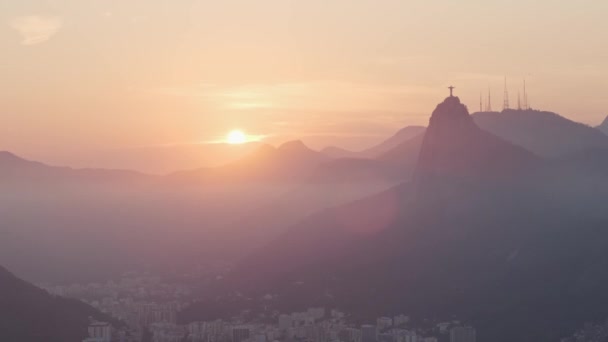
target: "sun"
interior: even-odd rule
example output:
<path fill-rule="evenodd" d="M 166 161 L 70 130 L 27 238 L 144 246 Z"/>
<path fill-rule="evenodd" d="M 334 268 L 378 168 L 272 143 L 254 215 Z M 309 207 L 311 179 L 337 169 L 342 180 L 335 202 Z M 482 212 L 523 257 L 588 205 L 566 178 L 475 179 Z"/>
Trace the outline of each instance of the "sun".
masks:
<path fill-rule="evenodd" d="M 226 138 L 226 142 L 229 144 L 237 145 L 238 144 L 242 144 L 247 142 L 247 137 L 245 133 L 243 131 L 239 130 L 233 130 L 228 133 L 228 134 Z"/>

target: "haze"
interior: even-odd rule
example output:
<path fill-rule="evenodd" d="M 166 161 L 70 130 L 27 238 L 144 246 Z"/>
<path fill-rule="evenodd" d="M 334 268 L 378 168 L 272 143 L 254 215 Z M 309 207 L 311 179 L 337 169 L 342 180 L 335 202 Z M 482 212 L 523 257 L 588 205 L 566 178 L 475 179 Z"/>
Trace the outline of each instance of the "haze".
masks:
<path fill-rule="evenodd" d="M 525 77 L 532 107 L 554 111 L 579 122 L 597 126 L 605 116 L 607 107 L 608 45 L 599 43 L 608 35 L 607 1 L 497 1 L 309 0 L 305 1 L 259 0 L 194 1 L 130 0 L 45 1 L 23 0 L 0 3 L 0 114 L 0 148 L 37 160 L 61 165 L 107 167 L 127 166 L 143 170 L 166 171 L 192 165 L 150 167 L 139 162 L 119 164 L 115 157 L 133 149 L 203 144 L 223 139 L 234 128 L 274 145 L 298 137 L 314 149 L 332 145 L 359 150 L 376 143 L 403 126 L 426 123 L 429 111 L 445 93 L 444 87 L 456 82 L 460 98 L 476 112 L 480 93 L 492 89 L 495 109 L 502 104 L 503 77 L 507 76 L 513 104 Z M 223 161 L 214 149 L 190 164 L 216 164 Z"/>

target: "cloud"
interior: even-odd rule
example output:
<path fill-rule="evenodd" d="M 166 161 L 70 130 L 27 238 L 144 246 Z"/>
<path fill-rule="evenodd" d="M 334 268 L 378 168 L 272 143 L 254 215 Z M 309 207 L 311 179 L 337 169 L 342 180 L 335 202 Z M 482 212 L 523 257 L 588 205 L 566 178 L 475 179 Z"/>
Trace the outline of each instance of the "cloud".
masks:
<path fill-rule="evenodd" d="M 18 32 L 22 38 L 21 45 L 33 45 L 45 42 L 47 41 L 59 31 L 63 25 L 63 21 L 60 17 L 54 16 L 30 15 L 28 16 L 23 16 L 15 18 L 9 22 L 9 26 Z"/>
<path fill-rule="evenodd" d="M 213 104 L 217 108 L 225 110 L 272 109 L 318 111 L 343 111 L 347 112 L 358 111 L 384 111 L 401 110 L 405 100 L 412 100 L 423 96 L 434 95 L 438 88 L 419 85 L 379 84 L 371 84 L 351 82 L 320 80 L 316 81 L 281 83 L 266 83 L 231 86 L 223 86 L 212 84 L 200 84 L 196 85 L 160 88 L 152 91 L 172 96 L 189 97 L 195 97 Z"/>

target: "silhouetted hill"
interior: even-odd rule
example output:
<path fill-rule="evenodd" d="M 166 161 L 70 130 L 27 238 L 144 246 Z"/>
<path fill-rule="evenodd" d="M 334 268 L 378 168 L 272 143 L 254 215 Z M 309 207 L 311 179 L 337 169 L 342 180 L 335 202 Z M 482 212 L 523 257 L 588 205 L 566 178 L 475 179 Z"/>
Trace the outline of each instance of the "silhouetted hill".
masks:
<path fill-rule="evenodd" d="M 596 127 L 598 129 L 605 134 L 608 135 L 608 115 L 600 125 Z"/>
<path fill-rule="evenodd" d="M 467 109 L 457 97 L 447 97 L 443 103 L 439 104 L 431 116 L 429 126 L 425 133 L 416 169 L 416 177 L 421 181 L 431 181 L 430 177 L 443 179 L 466 180 L 494 179 L 515 176 L 539 163 L 538 158 L 528 151 L 521 147 L 513 145 L 479 128 L 469 114 Z"/>
<path fill-rule="evenodd" d="M 416 171 L 416 186 L 447 180 L 456 181 L 496 180 L 498 176 L 512 175 L 514 171 L 531 172 L 538 166 L 539 159 L 526 150 L 503 141 L 479 129 L 471 119 L 465 106 L 455 97 L 450 97 L 437 106 L 431 117 L 429 127 L 423 137 L 421 153 L 416 153 L 419 138 L 412 139 L 406 146 L 411 146 L 411 154 L 398 155 L 396 151 L 391 154 L 392 158 L 411 158 L 416 155 L 418 161 Z M 304 226 L 316 228 L 292 229 L 286 236 L 293 232 L 297 237 L 290 236 L 289 239 L 301 242 L 297 248 L 280 240 L 279 245 L 288 247 L 275 246 L 261 265 L 274 264 L 269 260 L 276 257 L 275 253 L 277 249 L 284 249 L 287 254 L 295 253 L 299 250 L 305 252 L 314 250 L 315 258 L 320 258 L 326 250 L 335 253 L 343 248 L 322 248 L 315 250 L 314 244 L 333 243 L 325 234 L 344 227 L 335 227 L 340 219 L 362 227 L 355 229 L 355 233 L 375 233 L 386 228 L 387 222 L 378 218 L 376 214 L 388 212 L 389 220 L 394 220 L 399 214 L 399 208 L 404 196 L 409 199 L 411 185 L 405 185 L 377 196 L 372 199 L 367 199 L 335 210 L 339 211 L 332 214 L 331 224 L 307 222 Z M 301 255 L 290 257 L 283 255 L 275 260 L 282 263 L 286 260 L 294 262 L 301 260 L 309 261 L 311 256 L 305 257 Z M 265 279 L 271 273 L 283 274 L 284 270 L 278 265 L 266 266 Z M 336 237 L 341 235 L 346 242 L 349 229 L 343 232 L 336 233 Z M 314 241 L 313 245 L 307 245 L 304 241 Z M 287 262 L 288 267 L 294 266 Z"/>
<path fill-rule="evenodd" d="M 334 158 L 378 158 L 392 150 L 401 144 L 425 132 L 425 127 L 421 126 L 408 126 L 401 129 L 391 137 L 377 145 L 362 151 L 354 152 L 336 147 L 328 147 L 321 151 L 325 154 Z"/>
<path fill-rule="evenodd" d="M 355 158 L 357 157 L 359 153 L 357 152 L 351 151 L 338 147 L 333 146 L 330 146 L 323 148 L 320 152 L 329 157 L 334 158 Z"/>
<path fill-rule="evenodd" d="M 426 128 L 422 126 L 408 126 L 399 130 L 398 132 L 388 139 L 380 144 L 364 151 L 362 153 L 368 157 L 373 158 L 378 157 L 388 152 L 396 147 L 401 144 L 411 139 L 424 133 Z"/>
<path fill-rule="evenodd" d="M 80 168 L 98 168 L 111 169 L 134 170 L 145 173 L 163 175 L 182 170 L 190 170 L 195 168 L 220 166 L 242 158 L 249 154 L 263 144 L 259 142 L 251 142 L 240 144 L 231 144 L 219 142 L 205 143 L 194 143 L 165 144 L 145 146 L 134 146 L 122 148 L 99 149 L 80 151 L 75 151 L 63 157 L 56 157 L 53 163 L 57 165 L 69 165 Z"/>
<path fill-rule="evenodd" d="M 528 151 L 505 141 L 479 128 L 473 121 L 466 108 L 457 97 L 450 97 L 438 106 L 431 116 L 429 127 L 416 136 L 399 144 L 383 154 L 378 159 L 383 161 L 396 163 L 403 174 L 412 174 L 416 168 L 419 177 L 439 176 L 454 179 L 488 177 L 493 178 L 510 175 L 518 169 L 528 169 L 539 162 L 538 158 Z M 465 150 L 467 153 L 458 153 Z"/>
<path fill-rule="evenodd" d="M 260 298 L 263 294 L 274 293 L 276 299 L 258 304 L 254 301 L 231 302 L 235 309 L 268 307 L 282 311 L 296 310 L 312 305 L 324 305 L 343 309 L 361 320 L 405 312 L 421 318 L 458 319 L 475 325 L 480 339 L 496 341 L 551 341 L 570 334 L 587 321 L 602 320 L 608 317 L 608 245 L 608 213 L 604 199 L 608 197 L 608 177 L 604 171 L 608 161 L 608 156 L 604 150 L 589 150 L 557 160 L 544 161 L 527 151 L 478 128 L 457 98 L 447 98 L 434 112 L 422 144 L 415 180 L 371 197 L 321 212 L 292 227 L 284 235 L 242 262 L 227 280 L 226 289 L 239 289 L 248 298 Z M 184 312 L 185 321 L 205 312 L 204 306 L 195 306 Z"/>
<path fill-rule="evenodd" d="M 408 173 L 403 171 L 399 164 L 389 161 L 358 158 L 340 158 L 323 163 L 315 170 L 311 174 L 310 181 L 317 183 L 350 183 L 354 185 L 363 183 L 386 182 L 394 182 L 403 181 L 408 179 Z"/>
<path fill-rule="evenodd" d="M 0 261 L 28 280 L 39 282 L 47 281 L 64 283 L 97 281 L 132 269 L 151 268 L 160 272 L 192 268 L 201 258 L 230 260 L 255 246 L 266 243 L 289 225 L 318 210 L 348 202 L 385 189 L 402 180 L 400 173 L 389 166 L 372 160 L 350 161 L 334 161 L 296 141 L 276 148 L 271 146 L 260 147 L 254 154 L 221 168 L 197 170 L 190 175 L 176 179 L 110 170 L 83 170 L 51 166 L 26 160 L 8 153 L 0 153 Z M 278 213 L 271 210 L 278 201 L 282 210 Z M 172 253 L 157 253 L 168 249 Z M 255 219 L 254 224 L 246 219 Z"/>
<path fill-rule="evenodd" d="M 425 134 L 423 133 L 401 143 L 378 157 L 377 160 L 388 163 L 395 164 L 408 180 L 413 176 L 416 165 L 417 165 L 421 149 Z"/>
<path fill-rule="evenodd" d="M 169 176 L 173 180 L 187 182 L 191 181 L 220 183 L 225 182 L 235 183 L 244 182 L 296 183 L 305 180 L 316 167 L 330 158 L 319 152 L 311 150 L 300 141 L 291 141 L 283 144 L 276 148 L 270 145 L 264 145 L 260 147 L 253 153 L 239 160 L 220 167 L 177 172 Z"/>
<path fill-rule="evenodd" d="M 400 170 L 396 164 L 387 160 L 378 160 L 359 158 L 342 158 L 334 159 L 320 152 L 312 150 L 299 141 L 293 141 L 282 144 L 277 148 L 270 145 L 263 145 L 250 155 L 235 162 L 216 168 L 207 168 L 180 172 L 169 175 L 168 179 L 188 184 L 215 184 L 228 183 L 232 184 L 247 183 L 251 184 L 255 183 L 262 184 L 268 183 L 283 184 L 318 183 L 379 182 L 401 180 L 407 179 L 406 175 Z"/>
<path fill-rule="evenodd" d="M 403 180 L 408 180 L 413 176 L 413 172 L 417 163 L 426 128 L 421 126 L 409 126 L 400 130 L 394 135 L 382 143 L 365 151 L 353 153 L 356 157 L 343 157 L 329 162 L 324 165 L 327 172 L 321 173 L 326 176 L 336 174 L 343 178 L 352 179 L 358 179 Z"/>
<path fill-rule="evenodd" d="M 0 266 L 0 340 L 4 342 L 38 342 L 42 341 L 55 342 L 79 342 L 88 336 L 87 329 L 89 322 L 89 317 L 99 320 L 110 321 L 109 317 L 86 304 L 76 300 L 52 296 L 45 291 L 17 278 L 7 270 Z"/>
<path fill-rule="evenodd" d="M 5 151 L 0 151 L 0 185 L 17 185 L 22 183 L 39 184 L 51 184 L 71 182 L 74 183 L 94 183 L 99 184 L 109 182 L 128 182 L 132 184 L 150 180 L 154 177 L 133 171 L 123 170 L 89 169 L 74 169 L 66 167 L 59 167 L 51 166 L 38 162 L 27 160 Z"/>
<path fill-rule="evenodd" d="M 474 121 L 480 127 L 485 130 L 541 156 L 552 157 L 578 152 L 590 148 L 608 148 L 608 137 L 602 134 L 593 128 L 570 120 L 551 112 L 532 110 L 505 110 L 501 112 L 482 112 L 473 114 Z"/>

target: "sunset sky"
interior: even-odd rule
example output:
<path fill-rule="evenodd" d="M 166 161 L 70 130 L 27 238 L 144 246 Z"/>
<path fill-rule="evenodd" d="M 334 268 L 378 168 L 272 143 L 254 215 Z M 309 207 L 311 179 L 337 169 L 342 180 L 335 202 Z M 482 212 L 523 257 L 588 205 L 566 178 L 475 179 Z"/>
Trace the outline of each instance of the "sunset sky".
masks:
<path fill-rule="evenodd" d="M 388 136 L 407 124 L 426 124 L 432 108 L 448 94 L 446 87 L 451 84 L 472 112 L 479 109 L 479 93 L 492 89 L 495 110 L 502 106 L 503 77 L 507 77 L 513 106 L 525 76 L 532 108 L 554 111 L 588 125 L 598 125 L 608 112 L 608 1 L 502 0 L 431 0 L 425 1 L 383 0 L 1 0 L 0 7 L 0 148 L 40 160 L 79 165 L 78 157 L 87 151 L 116 150 L 153 146 L 220 142 L 231 130 L 241 129 L 253 139 L 275 143 L 299 137 L 315 149 L 331 144 L 357 150 Z"/>

